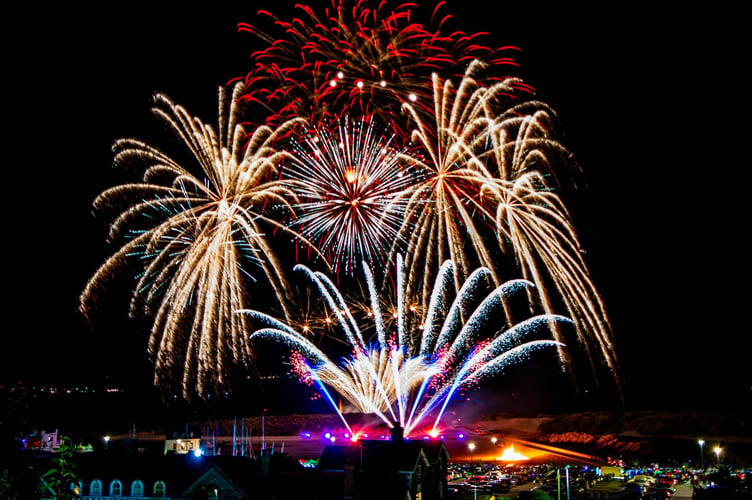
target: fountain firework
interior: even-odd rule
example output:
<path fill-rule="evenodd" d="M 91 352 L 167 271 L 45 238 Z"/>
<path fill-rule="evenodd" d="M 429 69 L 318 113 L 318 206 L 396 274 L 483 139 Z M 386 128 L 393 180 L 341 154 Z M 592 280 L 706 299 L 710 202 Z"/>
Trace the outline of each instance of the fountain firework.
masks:
<path fill-rule="evenodd" d="M 447 406 L 457 394 L 499 374 L 506 368 L 527 358 L 537 351 L 564 345 L 541 335 L 552 327 L 572 323 L 567 317 L 551 314 L 536 315 L 515 324 L 511 322 L 512 297 L 528 290 L 532 283 L 525 280 L 511 280 L 493 289 L 490 270 L 482 267 L 473 272 L 455 296 L 453 282 L 454 264 L 448 260 L 441 266 L 422 328 L 407 329 L 402 256 L 397 255 L 397 316 L 394 330 L 388 331 L 381 311 L 372 273 L 364 263 L 364 273 L 371 302 L 374 339 L 368 340 L 337 286 L 325 275 L 302 265 L 295 266 L 311 279 L 334 314 L 351 351 L 339 365 L 317 344 L 283 322 L 257 310 L 239 310 L 264 326 L 252 333 L 252 338 L 269 339 L 286 345 L 292 350 L 291 361 L 302 380 L 316 384 L 347 427 L 352 432 L 329 390 L 334 391 L 351 404 L 356 411 L 375 415 L 389 427 L 399 424 L 407 435 L 423 430 L 434 436 Z M 506 327 L 489 335 L 490 319 L 506 318 Z"/>

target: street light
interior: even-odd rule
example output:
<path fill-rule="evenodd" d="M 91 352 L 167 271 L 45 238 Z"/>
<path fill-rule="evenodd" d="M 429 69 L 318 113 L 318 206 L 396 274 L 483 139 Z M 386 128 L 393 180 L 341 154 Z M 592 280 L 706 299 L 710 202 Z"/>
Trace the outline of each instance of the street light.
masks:
<path fill-rule="evenodd" d="M 474 460 L 473 453 L 473 452 L 475 448 L 475 444 L 473 442 L 469 442 L 471 443 L 468 443 L 468 449 L 470 450 L 471 456 L 471 466 Z M 478 484 L 473 484 L 472 488 L 473 488 L 474 499 L 477 499 L 477 494 Z"/>
<path fill-rule="evenodd" d="M 108 443 L 110 439 L 110 437 L 109 435 L 105 435 L 104 438 L 105 450 L 109 449 L 108 448 Z"/>
<path fill-rule="evenodd" d="M 703 447 L 705 443 L 706 442 L 702 439 L 700 439 L 699 438 L 698 443 L 700 447 L 701 469 L 704 469 L 704 462 Z"/>
<path fill-rule="evenodd" d="M 717 464 L 717 468 L 720 469 L 720 456 L 722 449 L 720 446 L 718 446 L 714 448 L 714 451 L 716 455 Z"/>

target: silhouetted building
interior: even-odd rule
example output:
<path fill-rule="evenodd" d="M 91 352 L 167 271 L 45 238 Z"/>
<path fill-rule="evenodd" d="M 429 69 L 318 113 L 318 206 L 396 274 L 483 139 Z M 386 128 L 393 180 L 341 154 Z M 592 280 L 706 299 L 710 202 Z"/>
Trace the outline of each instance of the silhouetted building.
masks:
<path fill-rule="evenodd" d="M 401 429 L 397 428 L 393 433 L 391 441 L 364 440 L 348 445 L 326 447 L 318 463 L 317 470 L 321 477 L 322 493 L 328 495 L 320 498 L 342 499 L 375 500 L 389 499 L 400 500 L 412 499 L 431 500 L 444 498 L 447 490 L 447 468 L 449 457 L 447 449 L 441 441 L 418 440 L 414 441 L 402 439 Z"/>
<path fill-rule="evenodd" d="M 225 456 L 195 456 L 191 454 L 143 455 L 119 455 L 103 453 L 91 453 L 75 457 L 82 500 L 148 500 L 153 499 L 190 500 L 242 500 L 300 498 L 299 491 L 305 491 L 306 479 L 311 477 L 311 470 L 306 470 L 296 461 L 284 454 L 268 455 L 257 458 Z"/>
<path fill-rule="evenodd" d="M 297 499 L 344 500 L 348 499 L 369 500 L 437 500 L 446 497 L 448 452 L 442 441 L 404 440 L 398 429 L 390 440 L 365 440 L 340 446 L 330 445 L 325 448 L 315 468 L 305 468 L 296 460 L 283 453 L 264 453 L 251 457 L 219 455 L 198 456 L 188 453 L 115 453 L 111 452 L 79 454 L 74 457 L 82 500 L 149 500 L 157 498 L 175 500 L 272 500 Z"/>

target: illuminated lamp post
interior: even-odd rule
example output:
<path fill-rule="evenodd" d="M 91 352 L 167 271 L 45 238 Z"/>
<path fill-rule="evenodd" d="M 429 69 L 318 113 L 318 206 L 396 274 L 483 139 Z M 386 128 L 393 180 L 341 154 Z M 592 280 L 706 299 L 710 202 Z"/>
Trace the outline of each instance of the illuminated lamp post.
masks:
<path fill-rule="evenodd" d="M 475 458 L 474 457 L 473 452 L 475 448 L 475 444 L 471 442 L 471 443 L 467 444 L 471 454 L 471 466 Z M 477 494 L 478 484 L 473 483 L 473 496 L 474 500 L 477 499 Z M 474 472 L 474 469 L 470 469 L 473 470 Z"/>
<path fill-rule="evenodd" d="M 722 449 L 720 446 L 718 446 L 714 448 L 714 452 L 716 455 L 716 464 L 718 469 L 720 469 L 720 456 Z"/>
<path fill-rule="evenodd" d="M 106 451 L 108 448 L 108 444 L 111 436 L 107 435 L 103 437 L 104 441 L 104 445 Z"/>
<path fill-rule="evenodd" d="M 706 442 L 702 439 L 699 439 L 698 442 L 700 449 L 701 469 L 704 469 L 704 462 L 703 447 L 705 443 Z"/>

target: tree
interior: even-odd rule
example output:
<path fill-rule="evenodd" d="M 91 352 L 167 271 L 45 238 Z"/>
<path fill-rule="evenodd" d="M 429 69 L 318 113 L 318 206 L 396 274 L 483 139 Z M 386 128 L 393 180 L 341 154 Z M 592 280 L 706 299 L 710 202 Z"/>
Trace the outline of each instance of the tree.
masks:
<path fill-rule="evenodd" d="M 535 489 L 537 490 L 533 490 L 531 496 L 531 500 L 553 500 L 551 496 L 545 491 L 541 489 Z"/>
<path fill-rule="evenodd" d="M 70 500 L 79 498 L 80 492 L 79 483 L 75 471 L 76 465 L 73 461 L 73 446 L 68 437 L 62 437 L 59 449 L 59 455 L 52 458 L 51 463 L 51 467 L 41 475 L 39 488 L 42 499 Z"/>

